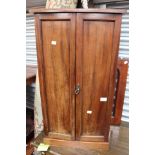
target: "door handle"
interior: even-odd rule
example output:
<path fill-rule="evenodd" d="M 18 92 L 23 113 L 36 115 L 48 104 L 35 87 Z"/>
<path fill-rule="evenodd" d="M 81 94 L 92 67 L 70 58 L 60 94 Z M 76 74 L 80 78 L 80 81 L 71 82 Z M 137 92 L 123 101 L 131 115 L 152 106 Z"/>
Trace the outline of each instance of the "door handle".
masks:
<path fill-rule="evenodd" d="M 77 96 L 80 92 L 80 85 L 78 83 L 75 88 L 75 93 Z"/>

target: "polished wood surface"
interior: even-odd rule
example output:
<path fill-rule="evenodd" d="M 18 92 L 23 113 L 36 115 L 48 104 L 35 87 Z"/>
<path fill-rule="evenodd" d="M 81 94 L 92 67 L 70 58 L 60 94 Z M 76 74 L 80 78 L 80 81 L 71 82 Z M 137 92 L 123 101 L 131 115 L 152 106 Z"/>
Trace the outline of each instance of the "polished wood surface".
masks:
<path fill-rule="evenodd" d="M 115 99 L 113 112 L 114 114 L 111 118 L 111 124 L 114 125 L 119 125 L 121 124 L 121 120 L 123 108 L 124 100 L 126 85 L 127 76 L 128 72 L 128 66 L 129 60 L 127 58 L 121 59 L 119 57 L 117 64 L 117 68 L 118 76 L 116 88 L 116 96 L 115 94 L 116 99 Z"/>
<path fill-rule="evenodd" d="M 79 29 L 77 29 L 77 41 L 78 39 L 76 50 L 77 48 L 76 57 L 76 67 L 80 70 L 76 74 L 76 83 L 80 83 L 81 87 L 81 93 L 77 96 L 76 101 L 76 111 L 77 120 L 75 125 L 79 127 L 77 130 L 77 139 L 81 140 L 102 141 L 108 141 L 109 131 L 110 122 L 109 117 L 111 117 L 111 109 L 113 101 L 114 79 L 114 74 L 116 70 L 115 66 L 117 58 L 118 52 L 118 44 L 119 40 L 120 28 L 121 16 L 117 16 L 97 14 L 80 14 L 77 16 L 78 20 Z M 107 97 L 107 102 L 100 102 L 100 97 Z M 87 115 L 86 110 L 92 110 L 92 115 Z M 83 33 L 83 35 L 79 34 Z M 112 37 L 115 36 L 115 38 Z"/>
<path fill-rule="evenodd" d="M 66 12 L 64 13 L 68 12 L 73 13 L 71 12 L 76 13 L 82 13 L 84 12 L 89 13 L 87 12 L 92 13 L 90 12 L 95 13 L 106 13 L 121 14 L 126 12 L 126 10 L 124 9 L 103 9 L 99 8 L 101 9 L 96 8 L 90 9 L 53 9 L 37 8 L 33 8 L 35 9 L 30 9 L 29 12 L 32 13 L 37 14 L 52 13 L 56 12 L 60 13 L 61 12 Z"/>
<path fill-rule="evenodd" d="M 115 75 L 117 67 L 117 63 L 119 47 L 120 38 L 120 34 L 121 28 L 120 30 L 121 22 L 122 17 L 120 16 L 115 16 L 115 23 L 113 39 L 113 51 L 111 57 L 112 55 L 111 60 L 112 60 L 111 63 L 110 73 L 111 77 L 110 75 L 109 90 L 109 103 L 108 101 L 109 106 L 107 108 L 107 125 L 105 131 L 105 141 L 108 141 L 109 132 L 110 128 L 111 120 L 112 106 L 113 102 L 114 92 Z"/>
<path fill-rule="evenodd" d="M 46 97 L 46 114 L 44 114 L 47 119 L 48 124 L 47 125 L 49 136 L 53 138 L 66 139 L 75 139 L 74 133 L 75 125 L 74 121 L 75 117 L 74 109 L 74 100 L 73 95 L 75 79 L 74 67 L 75 65 L 74 60 L 75 54 L 75 16 L 70 14 L 60 15 L 62 14 L 56 15 L 55 14 L 48 16 L 42 16 L 41 26 L 42 30 L 42 39 L 43 41 L 39 44 L 42 44 L 42 52 L 40 53 L 44 60 L 38 63 L 43 63 L 44 77 L 42 83 L 44 86 L 45 91 L 44 93 Z"/>
<path fill-rule="evenodd" d="M 80 141 L 80 147 L 81 145 L 91 141 L 91 145 L 99 144 L 108 144 L 108 139 L 109 135 L 111 114 L 114 88 L 114 77 L 116 69 L 116 62 L 118 54 L 121 20 L 121 14 L 109 13 L 103 14 L 102 10 L 100 10 L 102 13 L 80 13 L 63 13 L 60 11 L 59 13 L 37 14 L 35 16 L 38 58 L 39 74 L 40 85 L 42 104 L 44 123 L 44 130 L 47 137 L 52 140 L 52 139 L 73 141 L 76 146 L 76 141 Z M 75 94 L 75 90 L 78 84 L 80 87 L 79 93 Z M 107 102 L 100 102 L 101 97 L 107 98 Z"/>
<path fill-rule="evenodd" d="M 76 57 L 76 71 L 77 69 L 76 78 L 76 83 L 81 86 L 81 92 L 76 98 L 76 110 L 77 122 L 76 126 L 78 126 L 76 137 L 78 140 L 89 141 L 104 141 L 104 134 L 107 127 L 107 112 L 108 114 L 107 108 L 110 104 L 109 103 L 109 87 L 111 82 L 113 82 L 109 80 L 113 73 L 111 71 L 114 67 L 113 65 L 114 59 L 117 53 L 116 49 L 113 51 L 113 40 L 115 20 L 116 20 L 115 16 L 98 14 L 86 14 L 79 13 L 77 16 L 78 25 L 77 34 L 77 41 L 78 39 L 76 50 L 77 48 Z M 101 102 L 100 99 L 102 97 L 108 98 L 106 102 Z M 92 111 L 92 114 L 87 114 L 87 110 Z"/>
<path fill-rule="evenodd" d="M 88 149 L 93 150 L 100 150 L 102 151 L 109 150 L 109 143 L 107 142 L 100 142 L 84 141 L 72 141 L 66 140 L 52 139 L 48 137 L 45 137 L 43 140 L 43 142 L 52 146 L 60 147 L 73 148 L 77 149 L 90 150 Z"/>
<path fill-rule="evenodd" d="M 29 85 L 33 83 L 34 82 L 35 82 L 36 77 L 37 67 L 36 66 L 28 65 L 26 67 L 26 84 Z"/>
<path fill-rule="evenodd" d="M 95 149 L 88 149 L 86 146 L 82 148 L 74 147 L 67 146 L 67 145 L 64 141 L 64 145 L 66 146 L 61 146 L 51 145 L 51 150 L 56 152 L 62 155 L 129 155 L 129 128 L 125 126 L 111 126 L 110 131 L 111 131 L 110 142 L 110 149 L 108 151 L 101 149 L 103 150 Z M 44 137 L 43 135 L 39 135 L 39 137 L 37 137 L 37 140 L 34 140 L 38 143 L 42 142 Z M 50 154 L 46 153 L 48 154 L 46 155 L 52 155 Z"/>

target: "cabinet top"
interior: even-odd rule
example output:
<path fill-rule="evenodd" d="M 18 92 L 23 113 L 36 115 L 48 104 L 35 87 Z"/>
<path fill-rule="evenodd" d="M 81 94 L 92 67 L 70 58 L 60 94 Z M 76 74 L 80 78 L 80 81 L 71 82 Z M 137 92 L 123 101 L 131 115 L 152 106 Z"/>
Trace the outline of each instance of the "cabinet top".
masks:
<path fill-rule="evenodd" d="M 79 9 L 53 9 L 37 8 L 32 8 L 34 9 L 30 9 L 29 12 L 34 14 L 38 14 L 51 13 L 60 13 L 58 12 L 63 13 L 110 13 L 119 14 L 126 13 L 126 10 L 124 9 L 103 9 L 97 8 L 93 9 L 95 8 L 91 9 L 81 9 L 83 8 Z"/>

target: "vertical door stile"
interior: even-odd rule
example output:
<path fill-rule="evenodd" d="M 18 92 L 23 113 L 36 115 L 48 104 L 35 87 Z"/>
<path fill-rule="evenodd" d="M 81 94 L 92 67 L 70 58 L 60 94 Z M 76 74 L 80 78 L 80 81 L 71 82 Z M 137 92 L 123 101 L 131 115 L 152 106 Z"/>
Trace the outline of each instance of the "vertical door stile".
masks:
<path fill-rule="evenodd" d="M 82 39 L 83 39 L 82 35 L 81 31 L 82 33 L 82 22 L 84 22 L 80 19 L 83 17 L 79 14 L 81 13 L 77 13 L 76 18 L 76 85 L 80 85 L 81 89 L 79 94 L 77 95 L 76 96 L 76 140 L 80 140 L 81 128 L 81 111 L 82 107 L 81 103 L 82 89 L 82 82 L 81 78 L 82 74 L 82 52 L 81 54 L 82 48 Z"/>
<path fill-rule="evenodd" d="M 72 118 L 69 118 L 73 121 L 71 121 L 72 131 L 72 140 L 75 140 L 75 129 L 76 131 L 75 124 L 76 120 L 75 107 L 76 109 L 75 102 L 76 104 L 75 100 L 75 96 L 74 92 L 75 86 L 75 76 L 76 72 L 75 71 L 76 68 L 75 65 L 76 67 L 75 60 L 76 55 L 75 57 L 76 51 L 75 47 L 76 45 L 76 37 L 75 39 L 76 33 L 76 14 L 74 13 L 70 14 L 72 15 L 71 24 L 72 25 L 71 28 L 71 33 L 70 38 L 71 42 L 70 49 L 71 50 L 70 55 L 70 78 L 71 76 L 70 85 L 70 102 L 72 105 L 72 114 L 69 116 Z"/>

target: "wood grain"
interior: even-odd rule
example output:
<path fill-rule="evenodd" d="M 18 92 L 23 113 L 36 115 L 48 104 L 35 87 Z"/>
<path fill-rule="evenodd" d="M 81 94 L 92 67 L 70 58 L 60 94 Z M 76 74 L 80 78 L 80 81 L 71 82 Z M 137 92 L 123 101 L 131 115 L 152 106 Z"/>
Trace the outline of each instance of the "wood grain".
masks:
<path fill-rule="evenodd" d="M 116 126 L 111 126 L 110 132 L 111 130 L 110 143 L 110 148 L 107 152 L 107 150 L 103 150 L 103 146 L 102 149 L 94 148 L 93 149 L 89 147 L 89 148 L 86 146 L 82 146 L 82 148 L 78 147 L 78 145 L 75 147 L 75 145 L 73 145 L 74 147 L 71 147 L 72 142 L 67 142 L 67 145 L 65 140 L 63 142 L 60 147 L 56 144 L 51 141 L 50 142 L 50 143 L 54 144 L 50 146 L 51 150 L 59 153 L 63 155 L 129 155 L 129 128 L 127 127 L 123 127 L 122 125 L 118 127 Z M 42 139 L 49 141 L 46 139 L 47 140 L 43 139 L 46 137 L 41 137 L 43 138 L 39 138 L 38 142 L 36 139 L 35 141 L 37 141 L 37 143 L 40 143 L 44 140 Z M 51 155 L 50 153 L 48 154 L 47 152 L 47 155 Z M 58 143 L 60 144 L 60 142 L 56 142 Z"/>
<path fill-rule="evenodd" d="M 106 117 L 107 117 L 106 121 L 105 134 L 105 141 L 108 141 L 108 138 L 110 129 L 111 119 L 112 107 L 114 94 L 115 78 L 117 66 L 118 53 L 119 49 L 120 35 L 121 25 L 121 21 L 122 17 L 121 15 L 117 15 L 116 17 L 115 15 L 115 22 L 113 38 L 113 42 L 112 51 L 113 51 L 111 56 L 111 60 L 110 75 L 109 90 L 108 89 L 109 93 L 109 100 L 108 104 L 109 104 L 107 107 L 107 113 Z"/>
<path fill-rule="evenodd" d="M 70 121 L 71 121 L 69 115 L 70 117 L 70 101 L 69 103 L 70 97 L 69 93 L 70 91 L 70 81 L 69 64 L 70 60 L 69 59 L 69 37 L 68 35 L 70 34 L 68 28 L 70 23 L 67 21 L 43 21 L 42 24 L 43 44 L 43 48 L 44 56 L 47 60 L 44 60 L 45 64 L 45 79 L 46 83 L 47 105 L 48 114 L 49 126 L 49 131 L 69 134 L 71 128 L 69 127 Z M 51 41 L 56 41 L 56 45 L 51 45 Z"/>
<path fill-rule="evenodd" d="M 124 100 L 126 85 L 127 76 L 128 72 L 128 64 L 129 60 L 127 58 L 121 59 L 119 57 L 117 64 L 118 79 L 117 79 L 116 96 L 116 98 L 114 104 L 115 104 L 114 107 L 113 111 L 114 115 L 111 118 L 111 124 L 114 125 L 119 125 L 121 124 L 121 120 L 123 108 Z"/>
<path fill-rule="evenodd" d="M 109 148 L 109 143 L 105 142 L 93 142 L 89 141 L 91 142 L 76 141 L 67 141 L 63 140 L 53 139 L 46 137 L 43 140 L 43 142 L 48 144 L 52 146 L 60 147 L 73 148 L 77 148 L 86 150 L 90 149 L 91 150 L 108 150 Z"/>
<path fill-rule="evenodd" d="M 80 145 L 80 147 L 83 147 L 89 143 L 93 148 L 97 143 L 97 147 L 103 147 L 105 144 L 108 145 L 109 132 L 110 128 L 111 112 L 112 108 L 116 67 L 118 52 L 120 34 L 121 18 L 121 11 L 107 10 L 73 10 L 68 10 L 64 13 L 65 9 L 63 9 L 58 12 L 58 10 L 45 10 L 36 15 L 36 23 L 37 45 L 38 56 L 39 74 L 41 93 L 44 124 L 45 135 L 49 141 L 65 143 L 72 146 Z M 76 96 L 74 91 L 78 83 L 80 86 L 80 92 Z M 107 102 L 100 102 L 100 97 L 107 97 Z M 88 114 L 87 111 L 92 111 L 92 114 Z M 53 40 L 54 44 L 50 44 Z"/>
<path fill-rule="evenodd" d="M 115 26 L 115 20 L 116 20 L 115 16 L 110 15 L 92 14 L 81 14 L 83 13 L 77 15 L 78 27 L 76 35 L 78 41 L 76 48 L 77 49 L 76 56 L 76 83 L 81 86 L 81 90 L 80 94 L 76 98 L 76 126 L 78 127 L 76 131 L 76 139 L 86 141 L 97 141 L 95 140 L 102 141 L 107 141 L 108 137 L 107 133 L 108 127 L 108 116 L 110 112 L 109 104 L 111 107 L 110 100 L 111 96 L 109 95 L 110 85 L 113 81 L 113 73 L 111 70 L 114 71 L 114 62 L 117 55 L 117 51 L 113 49 L 114 44 L 118 44 L 118 42 L 113 42 L 113 38 Z M 108 102 L 100 102 L 100 97 L 107 97 Z M 92 111 L 92 114 L 87 114 L 87 110 Z"/>
<path fill-rule="evenodd" d="M 41 97 L 42 109 L 43 117 L 44 131 L 47 136 L 48 134 L 48 128 L 47 111 L 47 106 L 46 108 L 47 103 L 46 98 L 45 89 L 44 74 L 45 74 L 44 71 L 44 61 L 43 57 L 42 42 L 42 36 L 41 31 L 42 33 L 41 26 L 41 20 L 39 19 L 39 15 L 36 15 L 35 18 L 35 26 L 36 42 L 37 53 L 38 69 L 39 80 L 40 86 L 40 93 Z"/>
<path fill-rule="evenodd" d="M 61 16 L 58 21 L 57 15 L 48 16 L 48 22 L 45 16 L 43 21 L 42 19 L 40 24 L 42 35 L 42 52 L 41 54 L 43 58 L 40 63 L 44 64 L 43 68 L 44 72 L 42 72 L 44 78 L 42 82 L 44 85 L 44 92 L 43 92 L 46 96 L 46 109 L 45 116 L 48 121 L 47 128 L 48 126 L 48 132 L 50 132 L 50 135 L 54 134 L 54 138 L 58 133 L 62 134 L 66 134 L 66 138 L 71 137 L 68 139 L 74 139 L 74 131 L 75 125 L 74 121 L 75 117 L 74 112 L 74 98 L 73 93 L 74 87 L 73 82 L 74 84 L 74 70 L 75 66 L 74 59 L 75 54 L 74 53 L 75 47 L 74 49 L 75 44 L 74 39 L 70 39 L 75 37 L 75 21 L 74 17 L 72 18 L 71 14 L 65 16 Z M 52 41 L 56 42 L 56 46 L 51 44 Z"/>

